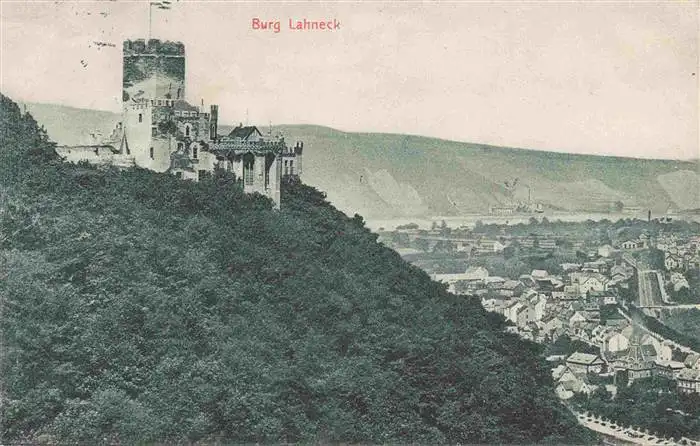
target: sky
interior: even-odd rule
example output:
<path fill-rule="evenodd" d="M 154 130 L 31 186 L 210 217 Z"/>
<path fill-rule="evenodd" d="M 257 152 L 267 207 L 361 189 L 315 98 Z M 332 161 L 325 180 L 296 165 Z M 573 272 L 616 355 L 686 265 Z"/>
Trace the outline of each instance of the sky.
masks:
<path fill-rule="evenodd" d="M 676 159 L 699 158 L 699 1 L 635 2 L 431 2 L 250 2 L 174 0 L 171 10 L 153 9 L 151 37 L 185 42 L 187 57 L 187 96 L 191 103 L 219 104 L 221 122 L 258 124 L 318 124 L 346 131 L 404 133 L 462 141 L 565 152 Z M 1 0 L 0 5 L 0 91 L 18 101 L 41 102 L 116 111 L 121 109 L 121 41 L 131 38 L 144 38 L 148 33 L 148 1 L 23 1 Z M 288 20 L 338 20 L 338 30 L 295 31 L 288 29 Z M 252 28 L 254 18 L 281 22 L 280 33 Z M 98 47 L 94 42 L 112 42 L 116 47 Z"/>

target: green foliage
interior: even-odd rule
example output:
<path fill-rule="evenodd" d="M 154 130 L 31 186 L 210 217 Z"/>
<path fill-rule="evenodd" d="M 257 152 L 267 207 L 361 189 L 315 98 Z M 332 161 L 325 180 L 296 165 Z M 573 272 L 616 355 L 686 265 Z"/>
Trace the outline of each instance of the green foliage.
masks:
<path fill-rule="evenodd" d="M 577 340 L 573 340 L 567 335 L 563 335 L 558 337 L 555 342 L 547 345 L 546 355 L 563 355 L 568 356 L 576 352 L 579 352 L 600 355 L 600 349 L 584 342 Z"/>
<path fill-rule="evenodd" d="M 675 331 L 687 337 L 700 341 L 700 310 L 693 308 L 693 309 L 674 311 L 670 310 L 663 313 L 663 323 Z"/>
<path fill-rule="evenodd" d="M 270 442 L 435 443 L 585 443 L 593 440 L 554 396 L 550 375 L 537 347 L 503 331 L 503 321 L 486 313 L 477 301 L 452 296 L 423 272 L 377 242 L 359 215 L 350 219 L 329 204 L 322 193 L 295 181 L 284 185 L 282 211 L 273 211 L 271 202 L 262 196 L 243 194 L 230 176 L 219 173 L 198 183 L 139 169 L 120 171 L 45 162 L 44 156 L 30 157 L 34 162 L 22 164 L 25 153 L 46 154 L 49 144 L 11 104 L 12 120 L 3 119 L 3 135 L 13 132 L 0 149 L 4 155 L 17 156 L 25 171 L 0 183 L 0 285 L 3 343 L 0 373 L 3 380 L 3 440 L 51 438 L 61 442 L 157 442 L 219 441 L 243 443 Z"/>
<path fill-rule="evenodd" d="M 178 130 L 176 122 L 171 120 L 164 121 L 160 121 L 158 124 L 158 130 L 159 134 L 164 135 L 176 135 Z"/>
<path fill-rule="evenodd" d="M 700 398 L 697 394 L 683 395 L 676 391 L 674 382 L 662 377 L 655 377 L 651 379 L 634 381 L 629 387 L 618 378 L 618 392 L 614 399 L 603 387 L 592 393 L 589 398 L 582 398 L 573 402 L 579 409 L 589 411 L 605 419 L 609 419 L 624 426 L 638 427 L 665 437 L 672 437 L 678 439 L 682 437 L 695 438 L 700 438 Z"/>

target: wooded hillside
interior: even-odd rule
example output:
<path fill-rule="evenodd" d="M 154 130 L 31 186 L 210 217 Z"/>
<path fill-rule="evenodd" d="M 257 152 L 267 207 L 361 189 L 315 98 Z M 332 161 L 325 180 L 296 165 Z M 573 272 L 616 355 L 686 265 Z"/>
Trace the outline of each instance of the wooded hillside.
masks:
<path fill-rule="evenodd" d="M 540 356 L 538 346 L 503 332 L 503 319 L 486 313 L 478 303 L 448 294 L 443 287 L 376 241 L 359 216 L 350 219 L 330 205 L 319 191 L 302 184 L 285 185 L 282 211 L 274 211 L 269 199 L 244 194 L 223 174 L 195 183 L 139 169 L 121 171 L 69 165 L 56 160 L 52 144 L 30 116 L 3 95 L 0 113 L 0 258 L 2 441 L 114 442 L 161 441 L 416 443 L 585 443 L 593 440 L 554 395 L 550 375 Z"/>

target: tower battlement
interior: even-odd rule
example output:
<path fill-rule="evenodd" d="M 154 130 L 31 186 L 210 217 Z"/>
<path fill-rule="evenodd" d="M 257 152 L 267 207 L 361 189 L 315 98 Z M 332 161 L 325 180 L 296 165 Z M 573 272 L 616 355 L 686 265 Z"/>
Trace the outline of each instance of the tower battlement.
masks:
<path fill-rule="evenodd" d="M 132 40 L 125 40 L 123 43 L 123 51 L 124 55 L 143 55 L 147 54 L 158 55 L 185 56 L 185 47 L 182 42 L 174 41 L 162 41 L 158 39 L 151 39 L 146 42 L 145 39 L 136 39 Z"/>
<path fill-rule="evenodd" d="M 180 42 L 161 41 L 156 39 L 151 39 L 147 43 L 142 39 L 125 41 L 123 47 L 123 99 L 125 103 L 134 100 L 185 100 L 186 61 L 184 44 Z"/>

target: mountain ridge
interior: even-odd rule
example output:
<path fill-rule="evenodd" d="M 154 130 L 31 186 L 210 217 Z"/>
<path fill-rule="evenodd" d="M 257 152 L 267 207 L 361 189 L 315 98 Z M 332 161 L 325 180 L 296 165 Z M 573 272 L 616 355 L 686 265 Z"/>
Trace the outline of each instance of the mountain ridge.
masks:
<path fill-rule="evenodd" d="M 535 204 L 550 212 L 612 212 L 628 209 L 641 213 L 648 209 L 656 214 L 700 208 L 700 170 L 700 160 L 652 159 L 542 151 L 454 141 L 417 135 L 364 132 L 349 132 L 311 124 L 273 126 L 273 133 L 282 132 L 289 141 L 302 140 L 305 144 L 303 172 L 305 182 L 326 192 L 331 202 L 349 215 L 359 213 L 370 219 L 380 219 L 488 214 L 494 206 L 506 209 L 533 208 Z M 95 126 L 105 135 L 120 118 L 118 114 L 42 104 L 27 104 L 27 108 L 59 143 L 69 144 L 88 143 Z M 221 133 L 228 131 L 234 126 L 220 125 Z"/>

